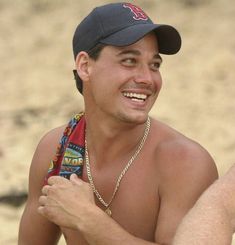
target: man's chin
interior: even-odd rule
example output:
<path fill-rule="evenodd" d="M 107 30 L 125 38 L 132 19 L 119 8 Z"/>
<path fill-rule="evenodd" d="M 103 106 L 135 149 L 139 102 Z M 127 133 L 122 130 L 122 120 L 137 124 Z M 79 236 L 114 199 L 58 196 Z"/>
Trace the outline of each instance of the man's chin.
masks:
<path fill-rule="evenodd" d="M 143 124 L 147 121 L 148 117 L 148 114 L 146 113 L 132 113 L 128 114 L 122 115 L 122 120 L 128 123 L 137 124 L 137 125 L 142 124 Z"/>

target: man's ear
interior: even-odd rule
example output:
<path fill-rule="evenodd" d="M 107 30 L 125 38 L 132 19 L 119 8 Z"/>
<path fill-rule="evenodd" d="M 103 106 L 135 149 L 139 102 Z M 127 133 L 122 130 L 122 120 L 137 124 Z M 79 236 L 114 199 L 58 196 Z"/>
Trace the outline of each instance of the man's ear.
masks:
<path fill-rule="evenodd" d="M 88 54 L 86 52 L 82 51 L 77 55 L 75 62 L 77 72 L 82 81 L 87 81 L 89 78 L 89 64 L 90 58 Z"/>

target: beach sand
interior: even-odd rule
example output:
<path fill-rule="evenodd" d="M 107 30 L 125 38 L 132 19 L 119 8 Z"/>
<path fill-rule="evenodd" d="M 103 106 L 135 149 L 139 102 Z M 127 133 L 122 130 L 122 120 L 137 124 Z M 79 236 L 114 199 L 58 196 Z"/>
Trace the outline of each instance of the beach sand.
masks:
<path fill-rule="evenodd" d="M 71 116 L 83 109 L 82 97 L 76 90 L 72 74 L 73 64 L 71 41 L 74 30 L 79 21 L 96 5 L 100 5 L 109 1 L 91 1 L 79 0 L 56 1 L 42 0 L 33 1 L 27 0 L 0 0 L 0 61 L 1 84 L 0 95 L 1 102 L 0 117 L 1 134 L 0 143 L 0 154 L 1 164 L 0 181 L 1 185 L 0 196 L 26 193 L 28 188 L 28 174 L 32 155 L 41 137 L 51 129 L 66 123 Z M 154 21 L 161 23 L 169 23 L 175 26 L 182 35 L 183 42 L 181 52 L 175 56 L 162 55 L 164 60 L 161 70 L 164 83 L 162 91 L 150 114 L 203 145 L 210 153 L 216 162 L 220 175 L 224 174 L 235 161 L 235 81 L 235 34 L 235 6 L 232 0 L 197 0 L 167 1 L 147 0 L 149 1 L 134 1 L 145 9 Z M 19 221 L 24 207 L 24 203 L 17 207 L 0 202 L 0 244 L 7 245 L 17 244 L 17 237 Z"/>

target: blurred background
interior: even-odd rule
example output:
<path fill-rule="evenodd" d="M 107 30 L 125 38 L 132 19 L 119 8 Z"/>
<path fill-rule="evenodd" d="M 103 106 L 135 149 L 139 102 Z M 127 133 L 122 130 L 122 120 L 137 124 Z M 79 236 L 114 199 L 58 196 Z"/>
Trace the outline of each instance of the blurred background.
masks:
<path fill-rule="evenodd" d="M 74 67 L 71 42 L 74 31 L 78 24 L 95 6 L 118 1 L 78 0 L 0 0 L 0 73 L 1 81 L 0 98 L 1 102 L 0 113 L 0 125 L 1 129 L 0 148 L 1 171 L 0 176 L 1 185 L 0 196 L 0 244 L 17 244 L 17 236 L 19 220 L 22 213 L 27 192 L 29 166 L 35 149 L 41 137 L 49 130 L 60 125 L 67 123 L 71 116 L 83 109 L 82 97 L 76 90 L 72 72 Z M 139 0 L 131 2 L 142 7 L 156 23 L 168 23 L 176 27 L 182 35 L 183 45 L 181 51 L 175 56 L 163 56 L 164 61 L 161 70 L 164 83 L 162 91 L 159 98 L 150 114 L 203 145 L 210 153 L 216 162 L 220 175 L 224 174 L 235 161 L 235 50 L 235 5 L 233 0 Z"/>

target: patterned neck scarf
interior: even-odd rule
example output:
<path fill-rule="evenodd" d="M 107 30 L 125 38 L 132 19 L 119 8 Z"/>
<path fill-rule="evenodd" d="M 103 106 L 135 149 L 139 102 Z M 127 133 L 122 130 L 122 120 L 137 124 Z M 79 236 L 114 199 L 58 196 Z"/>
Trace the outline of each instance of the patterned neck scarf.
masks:
<path fill-rule="evenodd" d="M 49 177 L 57 175 L 64 177 L 69 179 L 71 174 L 74 173 L 78 175 L 78 176 L 82 176 L 83 164 L 84 160 L 85 144 L 85 122 L 84 113 L 82 112 L 73 117 L 68 124 L 65 130 L 57 148 L 56 153 L 53 159 L 51 160 L 48 172 L 45 178 L 45 185 Z"/>

